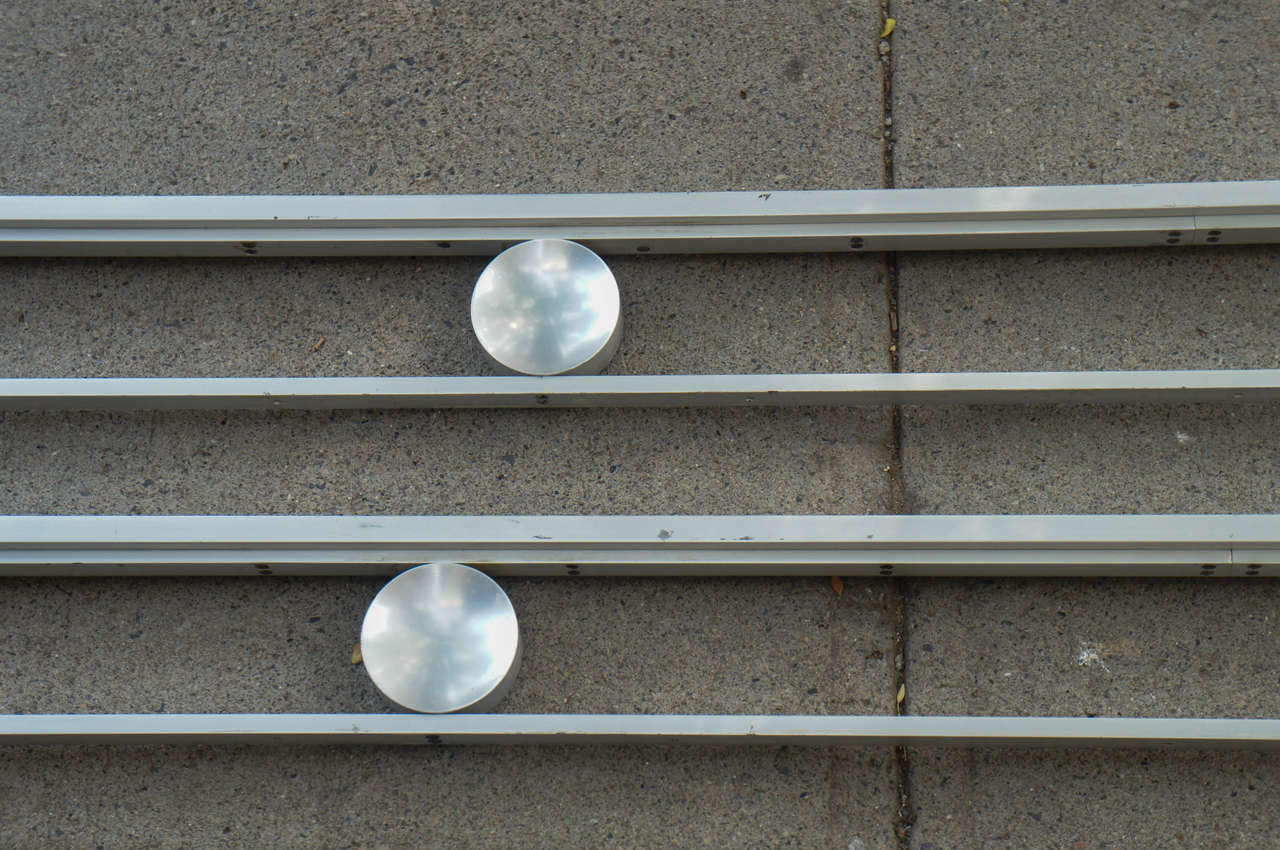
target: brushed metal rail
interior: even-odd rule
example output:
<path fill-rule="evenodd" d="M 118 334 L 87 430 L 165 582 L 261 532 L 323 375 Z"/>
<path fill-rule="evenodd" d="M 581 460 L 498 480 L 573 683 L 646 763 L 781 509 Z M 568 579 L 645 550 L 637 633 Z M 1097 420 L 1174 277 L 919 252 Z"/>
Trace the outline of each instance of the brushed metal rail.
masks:
<path fill-rule="evenodd" d="M 69 745 L 236 744 L 517 745 L 683 744 L 778 746 L 783 745 L 915 746 L 1130 747 L 1161 747 L 1274 749 L 1280 746 L 1280 719 L 909 716 L 596 715 L 231 714 L 0 715 L 0 745 L 65 744 Z"/>
<path fill-rule="evenodd" d="M 1044 372 L 732 375 L 611 375 L 535 377 L 132 378 L 0 378 L 0 410 L 59 409 L 151 410 L 155 409 L 523 408 L 556 407 L 852 406 L 915 405 L 1256 402 L 1280 399 L 1280 369 L 1216 370 Z"/>
<path fill-rule="evenodd" d="M 906 516 L 39 516 L 0 515 L 0 576 L 213 575 L 224 574 L 389 575 L 431 560 L 466 563 L 493 575 L 626 576 L 826 575 L 867 576 L 1100 576 L 1273 577 L 1280 574 L 1280 515 Z"/>
<path fill-rule="evenodd" d="M 327 196 L 0 196 L 0 256 L 120 256 L 493 255 L 515 242 L 535 238 L 571 238 L 603 254 L 736 252 L 847 252 L 900 250 L 1039 248 L 1240 244 L 1280 241 L 1280 181 L 922 189 L 530 195 Z"/>

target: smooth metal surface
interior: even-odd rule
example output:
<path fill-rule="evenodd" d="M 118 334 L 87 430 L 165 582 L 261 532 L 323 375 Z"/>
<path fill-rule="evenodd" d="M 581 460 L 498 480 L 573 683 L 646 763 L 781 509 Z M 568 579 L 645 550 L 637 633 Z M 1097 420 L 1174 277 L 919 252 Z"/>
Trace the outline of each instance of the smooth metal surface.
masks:
<path fill-rule="evenodd" d="M 516 613 L 506 593 L 486 574 L 458 563 L 439 562 L 420 565 L 398 575 L 380 591 L 369 606 L 362 626 L 360 643 L 364 667 L 379 690 L 398 706 L 416 712 L 441 713 L 490 710 L 511 690 L 519 667 L 521 648 Z"/>
<path fill-rule="evenodd" d="M 617 283 L 607 264 L 591 250 L 574 242 L 558 239 L 536 239 L 508 248 L 487 265 L 474 287 L 470 314 L 475 334 L 487 356 L 503 371 L 536 376 L 596 374 L 606 368 L 621 339 L 621 306 Z"/>
<path fill-rule="evenodd" d="M 521 377 L 206 378 L 0 378 L 0 410 L 67 409 L 265 409 L 593 407 L 830 406 L 1121 403 L 1257 402 L 1280 399 L 1280 369 L 1246 370 L 740 375 L 655 375 L 565 376 L 552 379 Z"/>
<path fill-rule="evenodd" d="M 554 745 L 641 744 L 918 746 L 933 745 L 968 746 L 1007 745 L 1033 747 L 1176 747 L 1272 749 L 1280 746 L 1280 719 L 907 716 L 604 715 L 403 715 L 336 714 L 152 715 L 0 715 L 0 745 L 11 744 L 399 744 Z"/>
<path fill-rule="evenodd" d="M 846 252 L 900 250 L 1212 245 L 1280 241 L 1280 181 L 869 190 L 530 195 L 361 196 L 0 196 L 0 256 L 219 256 L 496 254 L 519 241 L 543 238 L 575 240 L 602 254 L 737 252 Z"/>
<path fill-rule="evenodd" d="M 1280 574 L 1280 515 L 886 516 L 111 516 L 0 516 L 0 576 L 37 575 L 393 574 L 410 566 L 438 560 L 465 563 L 492 575 L 628 576 L 819 575 L 874 576 L 1099 576 L 1274 577 Z"/>

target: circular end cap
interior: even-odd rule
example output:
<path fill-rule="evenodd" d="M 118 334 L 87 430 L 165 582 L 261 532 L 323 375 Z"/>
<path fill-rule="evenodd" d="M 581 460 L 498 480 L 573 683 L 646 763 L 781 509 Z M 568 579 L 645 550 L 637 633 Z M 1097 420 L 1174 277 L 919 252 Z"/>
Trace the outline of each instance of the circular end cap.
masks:
<path fill-rule="evenodd" d="M 497 255 L 482 272 L 473 291 L 471 313 L 474 332 L 485 351 L 502 369 L 528 375 L 594 374 L 604 369 L 616 349 L 621 333 L 620 298 L 616 280 L 605 262 L 591 250 L 574 242 L 557 239 L 537 239 L 518 244 Z"/>
<path fill-rule="evenodd" d="M 500 701 L 513 684 L 519 664 L 521 648 L 515 611 L 504 591 L 484 573 L 457 563 L 431 563 L 412 568 L 398 575 L 377 594 L 365 615 L 361 633 L 361 648 L 364 664 L 375 685 L 386 697 L 405 709 L 427 713 L 444 713 L 485 710 Z"/>

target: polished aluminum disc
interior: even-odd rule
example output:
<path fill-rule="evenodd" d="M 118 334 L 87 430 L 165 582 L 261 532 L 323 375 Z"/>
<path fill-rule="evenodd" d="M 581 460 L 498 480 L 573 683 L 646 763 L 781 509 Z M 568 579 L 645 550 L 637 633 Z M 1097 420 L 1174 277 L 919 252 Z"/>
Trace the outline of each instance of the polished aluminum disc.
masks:
<path fill-rule="evenodd" d="M 516 614 L 510 600 L 496 582 L 478 570 L 457 563 L 431 563 L 412 568 L 395 577 L 376 595 L 365 616 L 361 634 L 361 651 L 366 669 L 381 693 L 400 706 L 413 711 L 432 713 L 487 710 L 500 701 L 514 683 L 521 652 Z"/>
<path fill-rule="evenodd" d="M 591 250 L 574 242 L 558 239 L 537 239 L 515 245 L 493 259 L 479 277 L 473 293 L 471 308 L 473 328 L 485 352 L 503 370 L 527 375 L 596 374 L 605 368 L 616 350 L 621 334 L 620 298 L 616 280 L 605 262 Z"/>

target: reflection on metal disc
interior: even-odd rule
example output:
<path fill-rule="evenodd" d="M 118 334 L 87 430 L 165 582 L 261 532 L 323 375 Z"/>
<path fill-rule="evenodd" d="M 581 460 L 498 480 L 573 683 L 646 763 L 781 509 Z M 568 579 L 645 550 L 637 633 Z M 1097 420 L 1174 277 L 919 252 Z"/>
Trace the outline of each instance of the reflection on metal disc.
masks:
<path fill-rule="evenodd" d="M 615 278 L 605 262 L 591 250 L 574 242 L 557 239 L 538 239 L 515 245 L 497 256 L 483 271 L 474 289 L 471 308 L 473 328 L 485 352 L 505 371 L 529 375 L 594 374 L 603 370 L 615 352 L 621 336 L 620 296 Z"/>
<path fill-rule="evenodd" d="M 488 710 L 505 696 L 514 682 L 519 665 L 521 651 L 516 614 L 510 600 L 496 582 L 478 570 L 457 563 L 431 563 L 412 568 L 397 576 L 378 593 L 366 613 L 361 634 L 361 648 L 364 664 L 375 685 L 388 698 L 405 709 L 428 713 Z"/>

